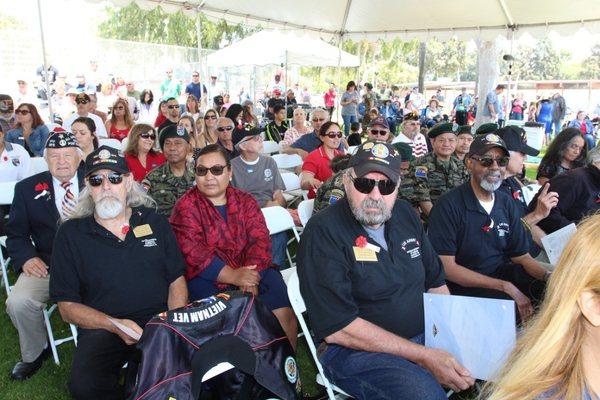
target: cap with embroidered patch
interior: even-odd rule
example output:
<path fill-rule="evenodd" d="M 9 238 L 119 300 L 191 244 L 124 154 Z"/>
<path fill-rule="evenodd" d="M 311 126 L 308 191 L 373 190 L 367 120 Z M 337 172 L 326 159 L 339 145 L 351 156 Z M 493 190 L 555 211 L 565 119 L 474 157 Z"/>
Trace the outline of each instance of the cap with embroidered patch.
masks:
<path fill-rule="evenodd" d="M 370 121 L 368 125 L 369 129 L 370 128 L 377 125 L 381 126 L 387 129 L 389 129 L 389 125 L 386 118 L 380 115 Z"/>
<path fill-rule="evenodd" d="M 242 125 L 237 125 L 234 129 L 232 135 L 232 141 L 234 146 L 242 142 L 246 137 L 252 137 L 260 135 L 260 130 L 255 127 L 251 124 L 246 123 Z"/>
<path fill-rule="evenodd" d="M 349 161 L 348 166 L 353 168 L 357 176 L 360 177 L 372 172 L 379 172 L 385 175 L 394 182 L 399 182 L 401 163 L 402 159 L 399 152 L 390 144 L 378 141 L 367 141 L 359 146 L 354 154 Z"/>
<path fill-rule="evenodd" d="M 189 144 L 190 140 L 190 136 L 184 126 L 178 126 L 175 124 L 167 125 L 167 126 L 160 130 L 159 135 L 159 145 L 162 150 L 165 142 L 167 138 L 181 138 L 188 142 Z"/>
<path fill-rule="evenodd" d="M 75 137 L 72 133 L 67 131 L 60 127 L 55 127 L 49 136 L 45 144 L 45 148 L 58 148 L 75 147 L 79 147 Z"/>
<path fill-rule="evenodd" d="M 472 143 L 467 157 L 470 157 L 474 155 L 482 155 L 486 153 L 489 149 L 496 147 L 502 149 L 507 156 L 510 156 L 509 152 L 503 140 L 497 135 L 492 133 L 489 133 L 485 135 L 477 135 Z"/>
<path fill-rule="evenodd" d="M 442 122 L 444 123 L 439 123 L 435 125 L 429 130 L 428 135 L 429 138 L 432 139 L 442 134 L 447 133 L 451 133 L 455 135 L 457 135 L 457 134 L 459 127 L 457 124 Z"/>
<path fill-rule="evenodd" d="M 527 145 L 527 136 L 525 130 L 519 127 L 510 125 L 499 129 L 495 132 L 505 143 L 506 146 L 509 151 L 514 151 L 522 153 L 527 155 L 534 156 L 538 156 L 539 152 L 540 151 Z"/>
<path fill-rule="evenodd" d="M 123 152 L 112 147 L 102 145 L 87 156 L 85 163 L 85 177 L 98 170 L 106 169 L 125 174 L 130 172 L 126 161 Z"/>

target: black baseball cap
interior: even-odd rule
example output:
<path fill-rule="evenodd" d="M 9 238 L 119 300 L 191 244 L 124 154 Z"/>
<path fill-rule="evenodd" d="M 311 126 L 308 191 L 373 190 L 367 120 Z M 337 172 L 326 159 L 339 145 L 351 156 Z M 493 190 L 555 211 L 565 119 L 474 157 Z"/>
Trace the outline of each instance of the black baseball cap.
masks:
<path fill-rule="evenodd" d="M 495 132 L 504 142 L 506 146 L 509 151 L 514 151 L 522 153 L 531 156 L 536 156 L 539 154 L 539 150 L 536 149 L 527 145 L 527 138 L 525 130 L 519 127 L 510 125 L 499 129 Z"/>
<path fill-rule="evenodd" d="M 397 150 L 390 144 L 378 141 L 367 141 L 358 147 L 355 153 L 351 158 L 347 167 L 352 167 L 358 178 L 372 172 L 379 172 L 385 175 L 394 182 L 398 182 L 400 175 L 400 171 L 402 158 Z"/>
<path fill-rule="evenodd" d="M 247 137 L 251 137 L 260 135 L 260 130 L 250 124 L 244 124 L 244 126 L 236 126 L 233 131 L 232 136 L 232 140 L 234 147 L 241 142 Z"/>
<path fill-rule="evenodd" d="M 45 148 L 58 148 L 75 147 L 79 147 L 75 137 L 72 133 L 65 130 L 61 127 L 55 127 L 49 136 L 45 144 Z"/>
<path fill-rule="evenodd" d="M 103 145 L 88 155 L 85 162 L 85 177 L 98 170 L 106 169 L 125 174 L 130 172 L 123 153 L 119 150 L 105 145 Z"/>
<path fill-rule="evenodd" d="M 496 147 L 502 149 L 507 156 L 511 156 L 503 140 L 497 135 L 493 133 L 489 133 L 485 135 L 480 135 L 476 136 L 471 145 L 467 157 L 470 157 L 474 155 L 482 155 L 486 153 L 489 149 Z"/>
<path fill-rule="evenodd" d="M 386 118 L 380 115 L 370 121 L 368 125 L 369 129 L 370 128 L 377 125 L 381 126 L 387 129 L 389 129 L 389 125 Z"/>

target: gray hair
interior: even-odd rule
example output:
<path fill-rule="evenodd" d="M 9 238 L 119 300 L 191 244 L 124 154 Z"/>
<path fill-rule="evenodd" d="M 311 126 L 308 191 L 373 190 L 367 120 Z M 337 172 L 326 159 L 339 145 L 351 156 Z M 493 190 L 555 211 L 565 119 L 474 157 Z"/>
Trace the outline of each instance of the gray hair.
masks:
<path fill-rule="evenodd" d="M 217 125 L 222 122 L 226 122 L 235 127 L 235 125 L 233 121 L 230 118 L 226 117 L 219 117 L 217 120 Z"/>
<path fill-rule="evenodd" d="M 587 162 L 588 164 L 592 164 L 600 162 L 600 147 L 597 146 L 588 152 L 587 157 Z"/>
<path fill-rule="evenodd" d="M 314 109 L 313 109 L 310 114 L 310 119 L 312 120 L 315 114 L 320 113 L 324 113 L 327 117 L 328 119 L 329 115 L 329 114 L 325 109 L 318 107 Z"/>
<path fill-rule="evenodd" d="M 157 205 L 154 199 L 148 195 L 142 186 L 138 182 L 132 181 L 132 188 L 127 192 L 126 201 L 127 207 L 137 207 L 141 206 L 156 209 Z M 86 187 L 79 194 L 77 205 L 74 212 L 68 219 L 72 219 L 85 218 L 94 215 L 95 209 L 95 204 L 91 194 L 89 184 L 86 184 Z"/>

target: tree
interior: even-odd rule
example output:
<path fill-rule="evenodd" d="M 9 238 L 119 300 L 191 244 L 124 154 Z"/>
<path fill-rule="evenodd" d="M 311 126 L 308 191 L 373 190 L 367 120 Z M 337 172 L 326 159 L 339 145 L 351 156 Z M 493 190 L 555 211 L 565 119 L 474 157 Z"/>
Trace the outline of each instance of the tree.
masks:
<path fill-rule="evenodd" d="M 597 44 L 592 47 L 591 52 L 591 56 L 585 59 L 581 63 L 581 79 L 600 79 L 600 44 Z"/>
<path fill-rule="evenodd" d="M 535 47 L 519 47 L 515 55 L 514 72 L 517 79 L 522 80 L 544 80 L 559 79 L 563 78 L 562 67 L 562 60 L 570 57 L 569 53 L 564 51 L 560 53 L 555 49 L 549 39 L 545 38 L 536 43 Z M 507 70 L 506 67 L 501 70 Z"/>

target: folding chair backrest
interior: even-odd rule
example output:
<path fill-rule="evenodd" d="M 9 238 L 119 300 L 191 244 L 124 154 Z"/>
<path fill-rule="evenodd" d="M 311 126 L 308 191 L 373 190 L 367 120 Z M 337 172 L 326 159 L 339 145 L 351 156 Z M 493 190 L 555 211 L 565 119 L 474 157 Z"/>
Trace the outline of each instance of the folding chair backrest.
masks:
<path fill-rule="evenodd" d="M 128 142 L 128 139 L 130 138 L 126 137 L 121 141 L 121 145 L 120 149 L 124 152 L 127 146 Z"/>
<path fill-rule="evenodd" d="M 100 146 L 105 145 L 113 148 L 119 150 L 121 150 L 122 146 L 122 144 L 119 140 L 112 138 L 100 138 L 99 140 L 99 144 Z"/>
<path fill-rule="evenodd" d="M 30 175 L 34 175 L 39 173 L 41 172 L 48 171 L 48 166 L 46 160 L 42 157 L 33 157 L 29 160 L 31 161 L 30 166 Z"/>
<path fill-rule="evenodd" d="M 311 200 L 304 200 L 300 202 L 297 209 L 298 211 L 298 215 L 304 227 L 306 226 L 306 224 L 312 215 L 313 214 L 314 206 L 314 199 L 309 199 Z"/>
<path fill-rule="evenodd" d="M 300 239 L 299 235 L 296 229 L 295 224 L 292 217 L 286 209 L 280 206 L 273 206 L 271 207 L 267 207 L 260 209 L 263 213 L 270 235 L 286 231 L 287 230 L 292 230 L 298 242 Z"/>
<path fill-rule="evenodd" d="M 276 162 L 279 169 L 292 169 L 303 164 L 303 160 L 299 155 L 295 154 L 289 155 L 291 154 L 274 154 L 272 157 Z"/>
<path fill-rule="evenodd" d="M 0 182 L 0 205 L 8 205 L 12 204 L 13 199 L 14 195 L 15 186 L 17 182 L 16 181 L 13 181 L 9 182 Z"/>
<path fill-rule="evenodd" d="M 285 191 L 289 191 L 296 190 L 300 189 L 300 180 L 299 176 L 291 172 L 282 172 L 281 175 L 285 185 Z"/>
<path fill-rule="evenodd" d="M 271 154 L 278 153 L 280 150 L 280 146 L 277 142 L 268 140 L 263 142 L 263 149 L 261 153 L 264 154 Z"/>
<path fill-rule="evenodd" d="M 359 146 L 349 146 L 348 150 L 348 154 L 352 154 L 351 155 L 355 154 L 358 147 Z"/>

